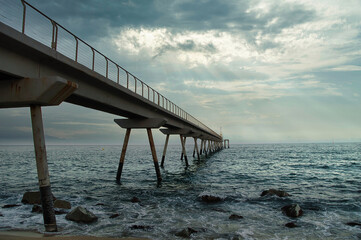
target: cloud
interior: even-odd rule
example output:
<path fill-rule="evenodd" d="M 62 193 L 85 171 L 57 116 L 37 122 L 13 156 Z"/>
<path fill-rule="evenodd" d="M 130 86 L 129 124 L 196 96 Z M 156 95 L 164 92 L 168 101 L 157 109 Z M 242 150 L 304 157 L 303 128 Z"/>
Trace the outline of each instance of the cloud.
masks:
<path fill-rule="evenodd" d="M 347 72 L 350 71 L 361 71 L 361 66 L 353 65 L 342 65 L 344 66 L 340 66 L 328 69 L 331 71 Z"/>

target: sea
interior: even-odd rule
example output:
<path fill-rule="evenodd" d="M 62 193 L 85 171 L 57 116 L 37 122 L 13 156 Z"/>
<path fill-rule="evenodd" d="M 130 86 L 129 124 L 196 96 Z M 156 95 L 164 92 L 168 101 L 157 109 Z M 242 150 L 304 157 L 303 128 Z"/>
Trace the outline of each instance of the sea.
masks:
<path fill-rule="evenodd" d="M 319 143 L 317 144 L 265 144 L 233 145 L 207 157 L 202 155 L 200 160 L 192 157 L 193 145 L 186 146 L 190 165 L 187 169 L 184 160 L 180 160 L 181 148 L 177 145 L 169 145 L 164 166 L 161 170 L 163 180 L 161 186 L 157 186 L 156 176 L 149 146 L 128 146 L 123 171 L 121 185 L 117 184 L 115 179 L 122 146 L 47 145 L 47 152 L 52 191 L 56 198 L 69 201 L 73 207 L 82 206 L 92 212 L 98 217 L 98 221 L 91 224 L 75 223 L 65 219 L 65 214 L 56 216 L 60 235 L 84 235 L 114 237 L 146 237 L 152 239 L 182 239 L 178 233 L 184 229 L 194 229 L 190 239 L 361 239 L 361 226 L 349 226 L 349 222 L 361 223 L 361 143 Z M 11 204 L 21 205 L 13 208 L 0 208 L 0 231 L 13 230 L 44 231 L 42 214 L 31 212 L 33 206 L 20 204 L 24 192 L 38 190 L 37 172 L 33 146 L 28 146 L 0 146 L 0 206 Z M 283 213 L 281 207 L 290 204 L 299 204 L 303 211 L 303 216 L 296 218 L 290 218 Z M 291 197 L 261 196 L 262 191 L 273 188 L 286 191 Z M 201 195 L 211 195 L 220 197 L 222 201 L 215 203 L 202 202 Z M 233 214 L 240 215 L 244 218 L 233 220 L 228 218 Z M 162 146 L 157 146 L 158 159 L 161 160 Z M 298 226 L 290 229 L 284 225 L 291 222 Z M 135 196 L 141 201 L 135 204 L 130 200 Z M 109 217 L 118 213 L 119 217 Z"/>

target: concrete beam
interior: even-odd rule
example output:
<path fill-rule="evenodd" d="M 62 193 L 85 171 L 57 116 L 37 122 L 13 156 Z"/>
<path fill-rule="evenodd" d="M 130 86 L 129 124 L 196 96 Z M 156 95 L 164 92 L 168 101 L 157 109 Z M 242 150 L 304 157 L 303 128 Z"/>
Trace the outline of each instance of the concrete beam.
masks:
<path fill-rule="evenodd" d="M 191 133 L 192 131 L 193 130 L 184 128 L 180 129 L 175 129 L 161 128 L 163 129 L 159 129 L 163 134 L 170 135 L 185 135 Z"/>
<path fill-rule="evenodd" d="M 151 118 L 147 119 L 114 119 L 114 120 L 120 127 L 128 129 L 134 129 L 155 128 L 159 128 L 165 125 L 167 121 L 166 119 L 156 118 Z"/>
<path fill-rule="evenodd" d="M 49 106 L 54 105 L 58 105 L 71 95 L 78 88 L 77 84 L 66 80 L 62 78 L 57 76 L 51 77 L 45 77 L 40 79 L 34 78 L 13 79 L 5 80 L 0 80 L 0 108 L 25 107 L 29 107 L 30 105 Z"/>

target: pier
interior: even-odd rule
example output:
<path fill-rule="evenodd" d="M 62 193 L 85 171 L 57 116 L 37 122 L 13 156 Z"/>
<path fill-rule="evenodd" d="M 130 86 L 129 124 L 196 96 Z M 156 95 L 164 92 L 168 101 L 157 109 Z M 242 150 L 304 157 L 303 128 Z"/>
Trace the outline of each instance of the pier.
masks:
<path fill-rule="evenodd" d="M 20 15 L 16 16 L 0 16 L 0 108 L 30 107 L 31 113 L 32 128 L 39 184 L 42 202 L 45 229 L 50 232 L 57 231 L 56 221 L 53 206 L 50 180 L 47 162 L 46 148 L 41 110 L 43 106 L 55 106 L 65 102 L 117 115 L 125 119 L 114 119 L 115 123 L 126 130 L 116 178 L 116 183 L 121 183 L 121 177 L 128 143 L 132 129 L 143 129 L 147 131 L 151 154 L 153 159 L 158 185 L 162 182 L 160 167 L 164 167 L 168 142 L 170 135 L 179 135 L 182 148 L 181 157 L 185 159 L 186 167 L 189 166 L 188 157 L 185 148 L 186 138 L 193 138 L 194 142 L 193 156 L 199 158 L 204 154 L 207 158 L 210 154 L 223 149 L 226 145 L 226 140 L 220 135 L 131 73 L 113 61 L 59 24 L 23 0 L 16 1 Z M 153 129 L 159 129 L 166 137 L 162 158 L 159 166 L 152 133 Z M 29 10 L 36 13 L 39 18 L 48 22 L 48 34 L 40 38 L 32 33 L 37 30 L 36 21 L 27 16 Z M 67 44 L 71 43 L 72 52 L 62 51 L 65 39 Z M 14 19 L 21 24 L 14 24 Z M 0 6 L 6 9 L 7 6 Z"/>

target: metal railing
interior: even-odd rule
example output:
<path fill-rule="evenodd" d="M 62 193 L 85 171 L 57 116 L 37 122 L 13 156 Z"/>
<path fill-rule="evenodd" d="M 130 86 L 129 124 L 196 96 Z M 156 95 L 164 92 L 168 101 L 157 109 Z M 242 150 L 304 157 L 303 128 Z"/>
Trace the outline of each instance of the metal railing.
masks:
<path fill-rule="evenodd" d="M 144 82 L 90 45 L 81 39 L 61 25 L 24 0 L 20 0 L 23 10 L 14 14 L 19 16 L 7 16 L 9 13 L 4 10 L 0 13 L 0 21 L 20 31 L 24 34 L 36 40 L 69 58 L 100 74 L 139 95 L 151 102 L 204 130 L 216 136 L 220 136 L 218 134 L 178 106 Z M 14 20 L 22 20 L 21 26 L 12 23 Z M 42 18 L 37 20 L 32 25 L 32 18 L 40 17 Z M 5 4 L 1 4 L 1 8 L 5 9 Z M 15 12 L 20 10 L 16 8 Z M 3 18 L 8 21 L 2 21 Z M 48 22 L 49 26 L 45 23 Z M 13 3 L 14 1 L 8 1 Z"/>

